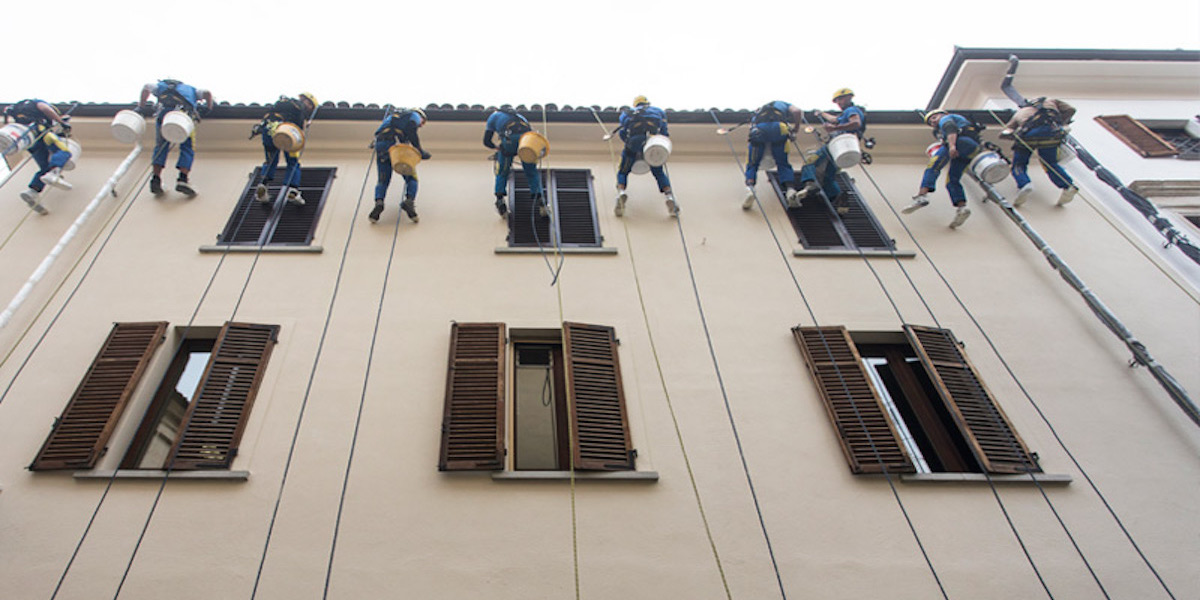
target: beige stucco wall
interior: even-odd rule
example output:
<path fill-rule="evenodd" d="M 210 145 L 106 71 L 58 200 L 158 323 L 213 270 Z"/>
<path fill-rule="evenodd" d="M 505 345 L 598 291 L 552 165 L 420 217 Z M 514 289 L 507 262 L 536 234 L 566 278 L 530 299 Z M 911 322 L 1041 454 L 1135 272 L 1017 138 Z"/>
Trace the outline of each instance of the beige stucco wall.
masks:
<path fill-rule="evenodd" d="M 933 206 L 904 218 L 915 242 L 886 204 L 902 205 L 918 186 L 925 129 L 879 127 L 880 148 L 870 172 L 885 198 L 857 167 L 850 173 L 902 252 L 924 247 L 930 258 L 880 258 L 864 259 L 791 256 L 796 241 L 777 202 L 743 213 L 739 169 L 712 125 L 672 125 L 677 151 L 669 166 L 683 215 L 670 220 L 649 176 L 634 177 L 626 218 L 612 216 L 613 165 L 599 126 L 550 123 L 551 167 L 591 168 L 607 255 L 568 254 L 556 289 L 542 256 L 501 254 L 506 228 L 491 206 L 491 166 L 477 141 L 483 125 L 431 123 L 421 133 L 434 159 L 421 165 L 420 224 L 400 223 L 390 272 L 386 271 L 398 212 L 396 184 L 380 224 L 366 223 L 374 172 L 365 144 L 374 123 L 317 122 L 303 164 L 339 168 L 315 241 L 320 254 L 199 253 L 220 231 L 260 152 L 244 135 L 249 122 L 202 124 L 194 200 L 139 194 L 77 293 L 31 357 L 29 352 L 80 276 L 70 263 L 92 259 L 85 242 L 108 235 L 119 201 L 108 200 L 1 334 L 0 384 L 13 386 L 0 404 L 0 577 L 13 599 L 49 596 L 106 489 L 106 480 L 24 470 L 114 321 L 165 320 L 212 327 L 232 318 L 283 327 L 233 468 L 251 475 L 242 481 L 168 481 L 121 597 L 249 598 L 302 402 L 308 400 L 257 597 L 312 598 L 321 594 L 360 399 L 362 415 L 337 543 L 329 597 L 522 598 L 571 597 L 573 505 L 582 596 L 594 598 L 719 598 L 725 596 L 669 411 L 673 410 L 733 598 L 776 598 L 778 590 L 697 309 L 681 234 L 685 239 L 724 388 L 787 594 L 815 598 L 936 598 L 938 590 L 885 479 L 851 475 L 789 328 L 813 323 L 789 272 L 792 268 L 818 322 L 862 330 L 898 330 L 901 321 L 953 329 L 1045 471 L 1072 477 L 1070 485 L 1001 484 L 998 495 L 1056 598 L 1091 598 L 1100 595 L 1046 503 L 1060 514 L 1112 597 L 1151 598 L 1164 595 L 1097 497 L 932 267 L 936 265 L 1179 598 L 1200 596 L 1200 570 L 1194 560 L 1200 517 L 1192 501 L 1200 475 L 1200 434 L 1145 371 L 1126 368 L 1128 354 L 1013 226 L 967 182 L 975 214 L 959 231 L 947 229 L 951 207 L 940 189 Z M 450 321 L 503 321 L 511 327 L 559 327 L 560 318 L 615 326 L 639 470 L 657 472 L 659 481 L 498 481 L 485 474 L 443 474 L 436 470 Z M 1200 396 L 1200 306 L 1084 204 L 1057 209 L 1045 184 L 1022 212 L 1193 395 Z M 1034 598 L 1043 592 L 985 483 L 896 483 L 896 491 L 951 598 Z M 72 177 L 77 189 L 47 196 L 52 215 L 24 219 L 19 180 L 0 189 L 0 230 L 16 232 L 1 250 L 0 298 L 9 300 L 125 154 L 97 125 L 77 127 L 89 153 Z M 111 486 L 58 598 L 103 598 L 115 591 L 161 483 L 120 479 Z M 167 362 L 168 341 L 126 413 L 100 469 L 117 463 Z M 342 258 L 346 264 L 315 374 L 314 363 Z M 148 165 L 148 149 L 119 188 L 124 194 Z M 376 311 L 383 312 L 367 378 Z M 766 226 L 768 221 L 782 241 L 782 257 Z"/>

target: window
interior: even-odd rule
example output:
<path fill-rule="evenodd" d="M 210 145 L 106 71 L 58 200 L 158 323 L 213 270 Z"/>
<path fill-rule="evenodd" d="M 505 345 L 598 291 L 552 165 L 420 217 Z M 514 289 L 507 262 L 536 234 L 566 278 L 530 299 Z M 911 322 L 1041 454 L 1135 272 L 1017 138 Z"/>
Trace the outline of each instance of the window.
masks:
<path fill-rule="evenodd" d="M 527 179 L 521 169 L 515 169 L 510 179 L 509 189 L 510 207 L 508 219 L 509 227 L 508 243 L 510 247 L 532 247 L 560 245 L 564 247 L 599 247 L 603 240 L 598 228 L 592 184 L 592 176 L 589 169 L 553 169 L 540 171 L 548 201 L 554 213 L 554 219 L 536 217 Z M 552 225 L 558 228 L 552 232 Z"/>
<path fill-rule="evenodd" d="M 1175 147 L 1178 152 L 1176 158 L 1184 160 L 1200 160 L 1200 138 L 1195 137 L 1184 127 L 1151 126 L 1149 129 L 1165 141 Z"/>
<path fill-rule="evenodd" d="M 260 166 L 250 174 L 248 183 L 227 223 L 218 238 L 218 245 L 237 246 L 306 246 L 312 242 L 315 230 L 332 182 L 336 175 L 336 168 L 314 168 L 302 167 L 300 189 L 305 201 L 303 206 L 288 204 L 281 193 L 281 177 L 276 177 L 268 186 L 268 193 L 273 202 L 265 204 L 257 201 L 254 196 L 255 189 L 261 181 Z"/>
<path fill-rule="evenodd" d="M 1175 156 L 1179 153 L 1178 149 L 1171 143 L 1161 137 L 1144 124 L 1128 115 L 1110 115 L 1108 116 L 1096 116 L 1095 120 L 1112 133 L 1141 156 L 1149 158 Z"/>
<path fill-rule="evenodd" d="M 439 470 L 502 470 L 506 468 L 505 423 L 511 421 L 514 470 L 567 470 L 572 462 L 577 470 L 611 471 L 634 470 L 636 452 L 631 445 L 617 351 L 617 341 L 612 327 L 565 322 L 563 331 L 519 329 L 509 333 L 504 323 L 454 323 L 451 330 L 448 375 L 444 409 Z M 510 354 L 514 365 L 511 373 L 506 372 Z M 511 415 L 505 408 L 511 398 Z"/>
<path fill-rule="evenodd" d="M 793 331 L 854 473 L 894 473 L 935 472 L 1012 474 L 1042 471 L 1013 428 L 949 330 L 905 325 L 903 333 L 850 333 L 843 327 L 795 327 Z"/>
<path fill-rule="evenodd" d="M 784 208 L 801 244 L 808 250 L 854 249 L 895 250 L 894 242 L 886 233 L 866 203 L 849 175 L 843 171 L 838 173 L 837 182 L 843 191 L 845 214 L 839 214 L 822 192 L 817 198 L 807 198 L 799 208 L 787 208 L 776 171 L 769 171 L 768 176 L 777 198 Z"/>
<path fill-rule="evenodd" d="M 185 339 L 175 360 L 170 364 L 121 468 L 165 468 L 168 463 L 173 470 L 230 468 L 280 327 L 276 326 L 227 322 L 214 339 Z M 105 452 L 109 437 L 166 331 L 167 322 L 116 324 L 30 467 L 34 470 L 90 469 Z"/>

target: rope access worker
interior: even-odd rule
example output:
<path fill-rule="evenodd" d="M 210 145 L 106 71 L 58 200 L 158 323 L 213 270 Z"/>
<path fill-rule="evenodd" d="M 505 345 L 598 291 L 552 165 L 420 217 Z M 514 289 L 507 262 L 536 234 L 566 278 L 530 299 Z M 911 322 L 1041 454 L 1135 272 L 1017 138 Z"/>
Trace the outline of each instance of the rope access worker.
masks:
<path fill-rule="evenodd" d="M 623 110 L 619 117 L 619 125 L 617 132 L 625 143 L 622 153 L 617 175 L 617 193 L 614 214 L 619 217 L 623 216 L 628 196 L 626 189 L 629 174 L 642 151 L 650 135 L 658 135 L 669 136 L 666 114 L 663 110 L 650 104 L 646 96 L 640 95 L 634 98 L 632 110 Z M 672 192 L 670 181 L 662 166 L 651 166 L 650 170 L 658 185 L 659 191 L 665 195 L 668 213 L 673 217 L 678 216 L 679 209 Z"/>
<path fill-rule="evenodd" d="M 747 211 L 753 206 L 755 198 L 754 187 L 756 183 L 758 169 L 768 147 L 776 164 L 780 186 L 785 192 L 785 201 L 789 207 L 800 207 L 800 199 L 794 183 L 794 171 L 788 160 L 788 142 L 794 138 L 794 132 L 802 117 L 802 110 L 789 103 L 781 101 L 775 101 L 764 105 L 757 110 L 751 121 L 751 127 L 748 137 L 748 159 L 745 175 L 747 189 L 742 208 Z"/>
<path fill-rule="evenodd" d="M 150 191 L 156 196 L 162 196 L 164 192 L 161 177 L 171 145 L 164 137 L 161 131 L 165 115 L 172 111 L 179 110 L 188 114 L 196 124 L 200 121 L 201 112 L 207 114 L 215 105 L 211 92 L 188 85 L 174 79 L 164 79 L 154 83 L 148 83 L 142 88 L 138 104 L 138 111 L 144 115 L 153 110 L 156 117 L 156 142 L 152 159 L 152 168 L 153 172 L 150 182 Z M 195 128 L 187 139 L 179 145 L 179 156 L 176 163 L 176 167 L 179 173 L 176 182 L 175 190 L 184 194 L 189 198 L 196 196 L 196 191 L 190 184 L 188 177 L 194 160 Z M 152 93 L 157 99 L 156 106 L 148 106 L 147 101 Z"/>
<path fill-rule="evenodd" d="M 45 215 L 49 212 L 39 201 L 40 195 L 47 184 L 69 191 L 73 186 L 63 178 L 61 170 L 71 157 L 65 139 L 70 133 L 69 117 L 61 116 L 53 105 L 40 99 L 26 99 L 7 107 L 4 112 L 4 121 L 6 125 L 10 117 L 18 123 L 30 127 L 29 135 L 35 139 L 28 148 L 29 153 L 39 167 L 29 184 L 28 189 L 20 193 L 21 199 L 39 214 Z M 50 129 L 57 124 L 61 133 L 56 133 Z"/>
<path fill-rule="evenodd" d="M 840 215 L 849 210 L 840 199 L 842 192 L 836 180 L 836 176 L 840 171 L 829 152 L 826 145 L 822 145 L 817 152 L 817 157 L 815 161 L 802 167 L 800 177 L 802 188 L 798 193 L 799 198 L 803 200 L 813 195 L 817 190 L 816 182 L 818 169 L 824 166 L 824 173 L 820 185 L 828 199 L 834 203 Z M 861 138 L 866 128 L 866 117 L 863 109 L 853 103 L 854 92 L 847 87 L 835 91 L 832 100 L 842 111 L 838 114 L 820 111 L 813 112 L 820 119 L 825 130 L 831 138 L 836 135 L 851 133 Z"/>
<path fill-rule="evenodd" d="M 1079 190 L 1072 179 L 1058 163 L 1058 150 L 1067 133 L 1066 125 L 1070 122 L 1076 111 L 1074 107 L 1064 101 L 1056 99 L 1039 98 L 1019 109 L 1000 134 L 1002 138 L 1015 138 L 1011 171 L 1018 186 L 1018 192 L 1012 202 L 1014 206 L 1022 206 L 1034 190 L 1027 172 L 1029 162 L 1035 149 L 1040 158 L 1044 170 L 1053 184 L 1062 191 L 1056 205 L 1062 206 L 1072 201 Z"/>
<path fill-rule="evenodd" d="M 270 203 L 267 184 L 272 180 L 278 165 L 278 159 L 281 151 L 274 143 L 273 136 L 277 128 L 284 123 L 290 123 L 303 130 L 306 122 L 313 114 L 317 106 L 317 101 L 312 93 L 301 93 L 298 98 L 281 96 L 272 106 L 261 122 L 254 127 L 251 136 L 261 135 L 265 156 L 265 161 L 262 168 L 262 179 L 255 191 L 255 198 L 262 203 Z M 299 161 L 301 149 L 283 152 L 287 167 L 285 172 L 283 184 L 286 190 L 286 201 L 292 204 L 304 206 L 304 200 L 299 189 L 301 178 L 301 169 Z"/>
<path fill-rule="evenodd" d="M 960 181 L 964 171 L 981 147 L 979 135 L 982 128 L 961 115 L 950 113 L 942 109 L 937 109 L 925 114 L 925 121 L 934 131 L 934 136 L 941 140 L 941 145 L 930 159 L 922 178 L 918 194 L 913 197 L 913 202 L 901 210 L 906 215 L 929 205 L 928 194 L 936 189 L 936 180 L 942 169 L 949 165 L 946 181 L 946 189 L 956 210 L 955 215 L 949 226 L 953 228 L 959 227 L 969 218 L 971 211 L 966 205 L 965 191 Z"/>
<path fill-rule="evenodd" d="M 368 218 L 371 223 L 377 222 L 385 207 L 385 198 L 392 176 L 393 166 L 389 150 L 394 144 L 411 144 L 420 154 L 422 160 L 428 160 L 432 156 L 421 147 L 417 129 L 424 125 L 427 120 L 424 111 L 418 108 L 411 109 L 394 109 L 388 114 L 375 132 L 375 138 L 371 146 L 375 149 L 378 180 L 375 190 L 375 205 Z M 415 208 L 415 200 L 418 188 L 417 176 L 413 175 L 402 175 L 405 182 L 405 198 L 399 206 L 414 223 L 420 220 Z"/>
<path fill-rule="evenodd" d="M 527 119 L 515 111 L 511 106 L 506 105 L 492 113 L 486 121 L 483 144 L 487 148 L 495 150 L 495 176 L 494 191 L 496 199 L 495 206 L 500 216 L 505 217 L 508 211 L 506 196 L 513 158 L 517 155 L 519 142 L 522 135 L 532 129 Z M 528 180 L 532 197 L 542 216 L 549 216 L 549 210 L 545 200 L 539 171 L 536 163 L 528 163 L 522 160 L 521 166 Z M 499 145 L 493 141 L 493 135 L 499 135 Z"/>

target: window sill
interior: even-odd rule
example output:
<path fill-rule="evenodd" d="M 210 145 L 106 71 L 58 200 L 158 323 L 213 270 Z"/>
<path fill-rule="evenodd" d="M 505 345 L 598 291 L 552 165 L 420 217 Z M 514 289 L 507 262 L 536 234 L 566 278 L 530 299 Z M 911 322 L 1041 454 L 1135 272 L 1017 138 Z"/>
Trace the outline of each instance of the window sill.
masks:
<path fill-rule="evenodd" d="M 632 481 L 652 483 L 659 481 L 659 475 L 657 471 L 617 471 L 585 472 L 575 471 L 575 481 L 594 480 L 605 480 Z M 567 481 L 571 479 L 571 471 L 499 471 L 491 474 L 492 480 L 501 480 L 512 481 L 516 480 L 531 481 Z"/>
<path fill-rule="evenodd" d="M 983 474 L 975 473 L 930 473 L 928 474 L 908 474 L 899 476 L 902 482 L 909 483 L 986 483 L 989 478 Z M 1033 474 L 1033 478 L 1026 474 L 998 475 L 990 475 L 990 481 L 999 484 L 1021 484 L 1030 485 L 1034 484 L 1034 479 L 1040 485 L 1065 486 L 1071 483 L 1072 479 L 1071 475 L 1039 473 L 1041 474 Z"/>
<path fill-rule="evenodd" d="M 323 247 L 318 245 L 301 246 L 295 245 L 265 245 L 261 247 L 254 245 L 204 245 L 199 247 L 199 252 L 204 253 L 256 253 L 260 251 L 264 253 L 299 253 L 303 254 L 312 253 L 323 253 Z"/>
<path fill-rule="evenodd" d="M 102 470 L 80 471 L 73 474 L 74 479 L 89 480 L 102 479 L 161 480 L 168 473 L 163 470 L 145 470 L 121 469 L 115 473 L 111 470 Z M 226 470 L 190 470 L 186 471 L 174 471 L 169 474 L 168 479 L 173 480 L 207 480 L 246 481 L 249 477 L 249 471 L 240 470 L 236 471 Z"/>
<path fill-rule="evenodd" d="M 801 248 L 793 248 L 793 256 L 800 257 L 851 257 L 856 258 L 860 257 L 860 251 L 859 250 L 847 249 L 812 250 Z M 867 250 L 863 249 L 861 254 L 869 258 L 881 257 L 890 258 L 894 255 L 898 258 L 904 258 L 908 259 L 915 258 L 916 255 L 914 251 L 908 251 L 898 250 L 894 251 L 874 249 Z"/>
<path fill-rule="evenodd" d="M 494 254 L 540 254 L 544 252 L 548 254 L 554 254 L 560 252 L 563 254 L 582 254 L 617 255 L 617 249 L 608 247 L 564 247 L 560 248 L 552 246 L 546 246 L 545 248 L 531 247 L 495 247 Z"/>

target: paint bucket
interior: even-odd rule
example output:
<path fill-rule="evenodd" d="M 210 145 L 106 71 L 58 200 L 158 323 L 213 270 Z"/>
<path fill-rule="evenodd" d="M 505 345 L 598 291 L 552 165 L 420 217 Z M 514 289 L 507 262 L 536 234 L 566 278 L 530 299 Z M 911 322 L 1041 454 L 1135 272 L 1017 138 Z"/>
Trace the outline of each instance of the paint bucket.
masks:
<path fill-rule="evenodd" d="M 645 174 L 650 172 L 650 165 L 644 160 L 640 158 L 634 162 L 631 168 L 631 173 L 639 175 Z"/>
<path fill-rule="evenodd" d="M 994 152 L 980 152 L 971 162 L 969 167 L 976 177 L 990 184 L 995 184 L 1004 180 L 1010 171 L 1010 167 L 999 155 Z"/>
<path fill-rule="evenodd" d="M 273 128 L 271 134 L 274 145 L 281 150 L 291 152 L 295 152 L 301 150 L 305 144 L 304 133 L 301 129 L 292 123 L 284 122 L 279 122 Z"/>
<path fill-rule="evenodd" d="M 17 123 L 11 123 L 0 128 L 0 154 L 6 155 L 20 152 L 27 149 L 32 143 L 34 137 L 31 133 L 31 129 L 25 125 Z"/>
<path fill-rule="evenodd" d="M 521 161 L 525 163 L 535 163 L 548 153 L 549 144 L 547 139 L 541 134 L 535 131 L 530 131 L 523 134 L 519 140 L 518 147 L 518 155 Z"/>
<path fill-rule="evenodd" d="M 421 159 L 420 153 L 412 145 L 405 143 L 398 143 L 391 146 L 388 151 L 394 171 L 402 175 L 412 176 L 416 175 L 416 168 Z"/>
<path fill-rule="evenodd" d="M 118 112 L 114 118 L 110 126 L 110 130 L 114 138 L 123 143 L 135 143 L 141 139 L 145 130 L 145 122 L 143 117 L 135 111 L 126 109 Z"/>
<path fill-rule="evenodd" d="M 171 143 L 176 144 L 182 143 L 188 139 L 194 130 L 194 123 L 190 115 L 183 111 L 175 110 L 167 113 L 163 116 L 162 123 L 160 130 L 164 139 Z"/>
<path fill-rule="evenodd" d="M 844 133 L 831 138 L 826 146 L 828 150 L 838 168 L 845 169 L 857 165 L 860 161 L 862 156 L 858 136 L 852 133 Z"/>
<path fill-rule="evenodd" d="M 1057 146 L 1057 155 L 1056 157 L 1059 164 L 1067 163 L 1075 159 L 1077 155 L 1075 149 L 1064 143 Z"/>
<path fill-rule="evenodd" d="M 660 167 L 666 164 L 672 150 L 672 144 L 669 138 L 663 135 L 651 135 L 647 139 L 643 147 L 643 158 L 648 165 L 652 167 Z"/>
<path fill-rule="evenodd" d="M 940 142 L 936 142 L 929 145 L 926 149 L 926 154 L 931 158 L 935 157 L 938 152 L 942 148 L 942 144 Z"/>
<path fill-rule="evenodd" d="M 64 171 L 68 171 L 72 170 L 76 167 L 76 163 L 81 154 L 82 150 L 81 145 L 76 140 L 68 138 L 63 140 L 66 144 L 70 157 L 61 169 Z"/>

